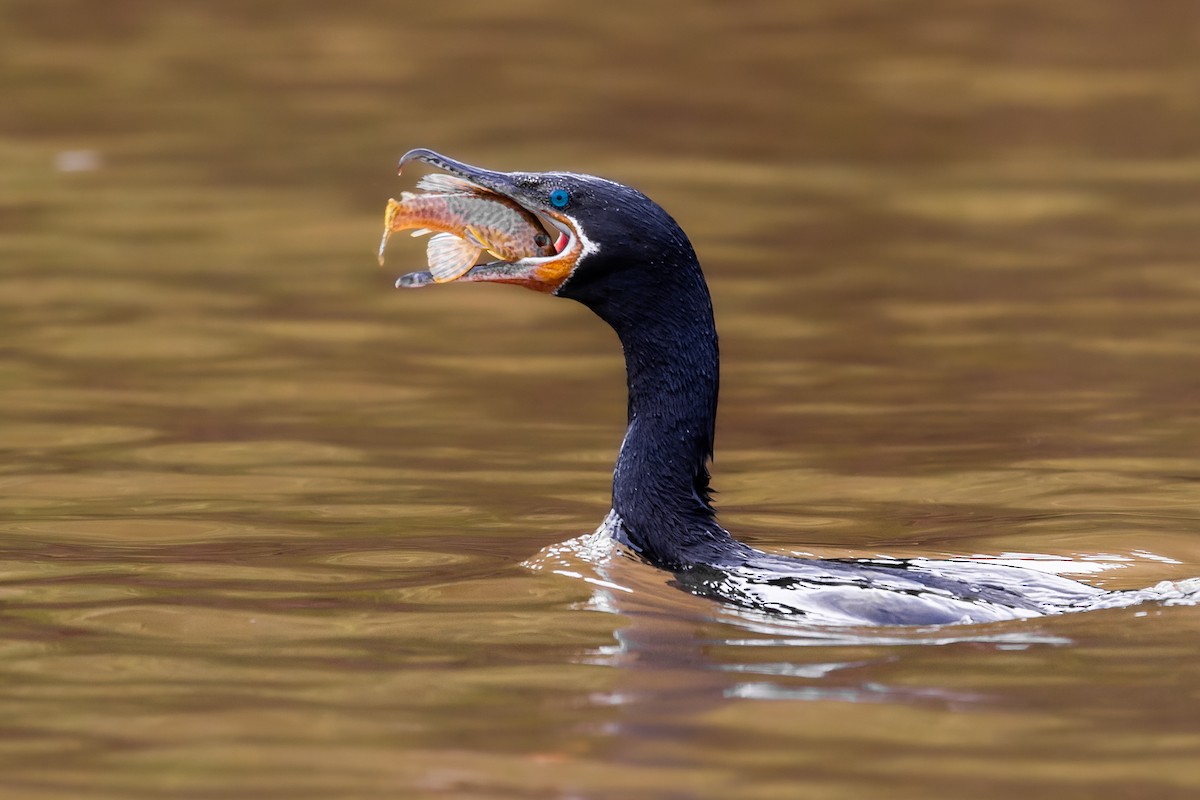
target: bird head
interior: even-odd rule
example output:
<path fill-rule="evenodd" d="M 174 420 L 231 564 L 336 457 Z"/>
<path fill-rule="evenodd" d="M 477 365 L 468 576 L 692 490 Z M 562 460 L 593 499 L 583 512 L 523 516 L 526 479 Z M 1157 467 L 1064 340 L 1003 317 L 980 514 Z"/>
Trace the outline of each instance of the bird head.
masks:
<path fill-rule="evenodd" d="M 538 217 L 548 231 L 559 233 L 556 254 L 477 264 L 455 282 L 494 282 L 520 285 L 546 293 L 576 299 L 593 306 L 605 303 L 612 292 L 672 283 L 672 271 L 686 270 L 697 262 L 689 240 L 672 218 L 658 205 L 635 189 L 599 177 L 565 172 L 500 172 L 469 165 L 427 149 L 414 149 L 400 159 L 400 170 L 412 162 L 422 162 L 486 190 L 506 197 Z M 433 283 L 429 272 L 413 272 L 397 280 L 397 287 L 413 288 Z"/>

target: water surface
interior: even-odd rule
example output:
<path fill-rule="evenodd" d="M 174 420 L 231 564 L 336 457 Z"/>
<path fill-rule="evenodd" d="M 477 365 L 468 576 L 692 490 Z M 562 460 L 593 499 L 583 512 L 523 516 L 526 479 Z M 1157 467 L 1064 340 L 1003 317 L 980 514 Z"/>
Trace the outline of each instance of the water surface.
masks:
<path fill-rule="evenodd" d="M 494 168 L 587 170 L 637 185 L 662 202 L 692 235 L 712 285 L 725 361 L 715 478 L 724 524 L 760 548 L 820 555 L 1024 557 L 1111 589 L 1200 576 L 1200 163 L 1195 14 L 1190 4 L 1053 3 L 799 4 L 794 8 L 470 3 L 399 9 L 392 3 L 12 4 L 0 17 L 0 553 L 0 781 L 5 797 L 556 798 L 1190 797 L 1200 790 L 1200 614 L 1196 608 L 1149 606 L 998 625 L 910 631 L 830 631 L 732 611 L 673 589 L 668 576 L 616 554 L 538 553 L 589 532 L 601 521 L 624 418 L 623 369 L 614 335 L 581 307 L 512 288 L 468 285 L 395 293 L 393 277 L 419 265 L 421 246 L 395 242 L 384 272 L 373 265 L 383 203 L 405 186 L 391 174 L 399 153 L 421 145 Z"/>

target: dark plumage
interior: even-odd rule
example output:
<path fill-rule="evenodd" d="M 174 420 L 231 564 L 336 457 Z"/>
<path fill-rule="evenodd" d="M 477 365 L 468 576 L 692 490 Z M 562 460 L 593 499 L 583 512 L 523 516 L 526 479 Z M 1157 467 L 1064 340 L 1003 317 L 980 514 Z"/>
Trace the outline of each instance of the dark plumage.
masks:
<path fill-rule="evenodd" d="M 1125 605 L 1161 597 L 1148 590 L 1138 593 L 1109 592 L 1043 572 L 968 560 L 838 560 L 790 558 L 756 550 L 735 539 L 717 523 L 710 498 L 708 462 L 712 454 L 719 381 L 718 343 L 709 291 L 692 245 L 678 225 L 661 207 L 634 189 L 597 177 L 567 173 L 506 173 L 479 169 L 426 150 L 413 150 L 400 162 L 423 161 L 518 202 L 568 238 L 557 256 L 478 265 L 459 280 L 516 283 L 583 303 L 615 330 L 624 349 L 628 388 L 628 427 L 614 471 L 612 509 L 604 527 L 653 565 L 675 572 L 678 584 L 690 592 L 769 612 L 799 615 L 823 623 L 928 624 L 995 621 L 1102 606 Z M 428 273 L 414 273 L 397 282 L 403 287 L 429 284 Z"/>

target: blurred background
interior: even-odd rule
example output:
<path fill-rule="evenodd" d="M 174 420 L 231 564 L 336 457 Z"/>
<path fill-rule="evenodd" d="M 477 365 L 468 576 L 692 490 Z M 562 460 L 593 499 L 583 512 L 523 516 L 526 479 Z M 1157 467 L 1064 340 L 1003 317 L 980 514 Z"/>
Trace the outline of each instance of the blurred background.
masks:
<path fill-rule="evenodd" d="M 1193 796 L 1200 671 L 1179 638 L 1200 626 L 1193 608 L 1126 610 L 1018 626 L 961 640 L 845 640 L 799 649 L 791 632 L 726 618 L 637 563 L 622 567 L 642 606 L 636 614 L 598 602 L 587 583 L 518 566 L 541 549 L 594 528 L 606 512 L 611 466 L 625 422 L 623 371 L 615 336 L 580 307 L 509 287 L 457 286 L 396 293 L 394 277 L 423 265 L 423 247 L 397 236 L 383 271 L 374 264 L 385 202 L 412 183 L 395 175 L 396 158 L 418 145 L 493 169 L 588 171 L 638 187 L 667 207 L 693 239 L 713 289 L 725 361 L 715 477 L 726 525 L 759 546 L 827 555 L 1035 554 L 1115 589 L 1200 575 L 1200 262 L 1200 10 L 1185 0 L 1140 3 L 1103 0 L 745 3 L 343 2 L 6 0 L 0 8 L 0 777 L 6 797 L 780 797 L 965 796 Z"/>

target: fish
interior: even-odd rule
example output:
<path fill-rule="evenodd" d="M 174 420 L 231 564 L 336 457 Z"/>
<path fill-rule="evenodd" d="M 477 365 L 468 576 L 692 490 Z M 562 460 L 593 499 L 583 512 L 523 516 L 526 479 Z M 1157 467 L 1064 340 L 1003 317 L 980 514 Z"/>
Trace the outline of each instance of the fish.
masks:
<path fill-rule="evenodd" d="M 390 199 L 385 210 L 384 231 L 378 254 L 379 264 L 384 265 L 384 249 L 393 232 L 412 229 L 414 237 L 431 234 L 427 247 L 427 262 L 433 281 L 437 283 L 450 282 L 466 274 L 485 251 L 499 260 L 509 262 L 529 257 L 545 257 L 557 254 L 557 245 L 536 215 L 509 199 L 455 176 L 438 174 L 423 177 L 416 186 L 423 192 L 402 192 L 400 200 Z"/>

